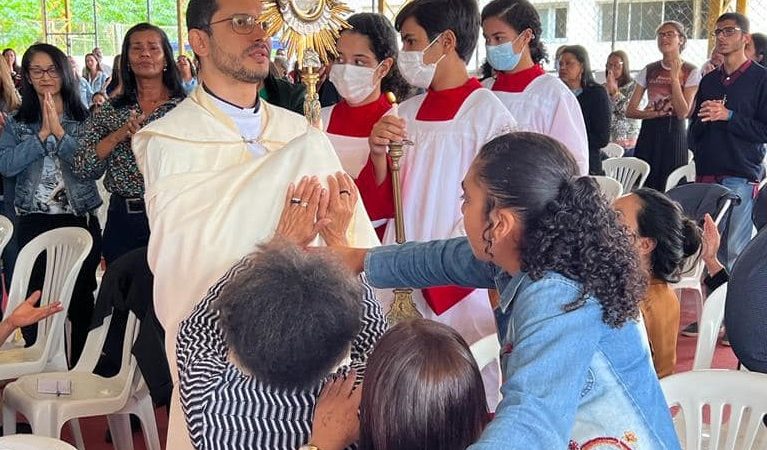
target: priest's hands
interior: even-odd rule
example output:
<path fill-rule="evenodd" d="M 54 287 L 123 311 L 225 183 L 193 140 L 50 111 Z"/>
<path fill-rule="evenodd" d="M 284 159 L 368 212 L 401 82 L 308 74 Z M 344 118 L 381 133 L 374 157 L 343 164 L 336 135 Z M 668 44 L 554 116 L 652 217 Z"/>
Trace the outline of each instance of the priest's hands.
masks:
<path fill-rule="evenodd" d="M 330 221 L 320 230 L 320 234 L 328 246 L 348 246 L 347 231 L 353 217 L 358 198 L 358 192 L 352 178 L 347 174 L 343 172 L 338 172 L 333 176 L 328 176 L 328 199 L 327 206 L 324 210 L 320 208 L 317 215 L 318 220 L 328 219 Z"/>
<path fill-rule="evenodd" d="M 373 155 L 385 155 L 387 151 L 387 146 L 392 142 L 402 142 L 406 137 L 406 123 L 404 119 L 395 116 L 387 115 L 381 118 L 373 127 L 369 141 L 370 150 Z"/>
<path fill-rule="evenodd" d="M 352 178 L 347 173 L 339 172 L 328 177 L 328 189 L 322 188 L 317 177 L 303 177 L 297 186 L 291 183 L 288 189 L 282 213 L 277 228 L 276 235 L 303 247 L 309 245 L 319 233 L 329 246 L 348 246 L 347 231 L 354 214 L 359 195 Z"/>
<path fill-rule="evenodd" d="M 326 189 L 322 188 L 317 177 L 303 177 L 296 187 L 292 182 L 288 188 L 284 206 L 275 234 L 302 247 L 309 245 L 323 228 L 330 223 L 330 219 L 324 218 L 317 220 L 318 212 L 321 208 L 327 211 L 328 203 L 328 193 Z"/>
<path fill-rule="evenodd" d="M 322 450 L 342 450 L 359 439 L 359 407 L 362 390 L 361 385 L 354 389 L 354 384 L 356 376 L 353 370 L 345 378 L 338 378 L 327 382 L 319 396 L 315 409 L 310 440 L 311 444 Z"/>

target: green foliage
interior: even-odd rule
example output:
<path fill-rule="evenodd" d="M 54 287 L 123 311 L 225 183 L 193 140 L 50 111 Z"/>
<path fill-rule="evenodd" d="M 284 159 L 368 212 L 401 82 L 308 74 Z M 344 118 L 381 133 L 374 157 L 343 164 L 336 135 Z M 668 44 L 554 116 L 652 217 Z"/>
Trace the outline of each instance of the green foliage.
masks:
<path fill-rule="evenodd" d="M 92 49 L 96 41 L 94 33 L 98 30 L 98 44 L 106 55 L 118 54 L 124 34 L 130 26 L 147 20 L 147 3 L 149 3 L 149 17 L 152 23 L 165 29 L 171 40 L 175 42 L 176 12 L 176 0 L 69 0 L 72 17 L 69 37 L 63 35 L 66 31 L 64 0 L 45 0 L 46 11 L 48 19 L 49 42 L 74 55 L 83 55 Z M 0 48 L 12 47 L 21 55 L 28 46 L 44 39 L 42 20 L 42 2 L 38 0 L 0 0 Z M 94 2 L 95 4 L 96 19 L 94 27 Z"/>

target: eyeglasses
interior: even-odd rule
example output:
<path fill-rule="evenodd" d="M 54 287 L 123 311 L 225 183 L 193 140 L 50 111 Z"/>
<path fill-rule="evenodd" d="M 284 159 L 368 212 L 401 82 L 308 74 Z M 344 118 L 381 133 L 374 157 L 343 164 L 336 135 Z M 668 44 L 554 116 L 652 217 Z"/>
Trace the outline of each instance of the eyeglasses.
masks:
<path fill-rule="evenodd" d="M 671 30 L 670 31 L 662 32 L 658 32 L 657 35 L 658 38 L 671 38 L 679 34 L 675 31 Z"/>
<path fill-rule="evenodd" d="M 247 14 L 235 14 L 230 17 L 212 22 L 209 25 L 217 24 L 229 21 L 233 31 L 237 34 L 246 35 L 252 33 L 258 25 L 264 32 L 268 27 L 268 22 L 260 21 L 258 17 Z"/>
<path fill-rule="evenodd" d="M 59 74 L 56 67 L 51 67 L 47 69 L 33 68 L 29 68 L 29 74 L 32 79 L 42 79 L 45 74 L 48 74 L 49 77 L 54 79 L 59 78 Z"/>
<path fill-rule="evenodd" d="M 716 29 L 711 32 L 711 36 L 718 37 L 722 33 L 725 37 L 729 37 L 733 35 L 738 31 L 742 31 L 741 28 L 728 26 L 729 27 L 719 28 Z"/>

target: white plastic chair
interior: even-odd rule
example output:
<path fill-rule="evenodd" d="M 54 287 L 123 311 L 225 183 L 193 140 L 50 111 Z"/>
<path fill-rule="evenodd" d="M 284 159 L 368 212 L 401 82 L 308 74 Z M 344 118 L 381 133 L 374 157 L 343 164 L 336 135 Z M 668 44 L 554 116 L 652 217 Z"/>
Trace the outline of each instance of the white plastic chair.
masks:
<path fill-rule="evenodd" d="M 705 266 L 705 264 L 699 256 L 702 246 L 697 253 L 686 259 L 683 265 L 680 281 L 671 285 L 681 302 L 683 290 L 689 290 L 695 295 L 696 311 L 696 317 L 698 320 L 701 318 L 704 300 L 701 284 Z M 718 227 L 731 206 L 732 201 L 728 199 L 725 201 L 714 219 L 715 223 Z"/>
<path fill-rule="evenodd" d="M 650 168 L 649 164 L 639 158 L 631 157 L 623 157 L 619 158 L 611 158 L 603 161 L 603 168 L 607 176 L 611 177 L 617 180 L 622 184 L 624 193 L 629 193 L 635 188 L 641 188 L 644 184 L 650 173 Z"/>
<path fill-rule="evenodd" d="M 0 253 L 1 253 L 10 240 L 13 234 L 14 228 L 12 223 L 7 217 L 0 215 Z"/>
<path fill-rule="evenodd" d="M 688 163 L 694 161 L 694 153 L 693 151 L 688 149 Z"/>
<path fill-rule="evenodd" d="M 470 350 L 475 359 L 480 370 L 481 370 L 500 356 L 500 343 L 496 334 L 492 334 L 481 339 L 470 346 Z"/>
<path fill-rule="evenodd" d="M 601 153 L 602 152 L 609 158 L 619 158 L 623 156 L 625 151 L 623 147 L 622 147 L 616 143 L 611 142 L 601 149 Z"/>
<path fill-rule="evenodd" d="M 65 442 L 54 438 L 25 434 L 18 434 L 16 435 L 0 437 L 0 450 L 75 450 L 77 448 Z"/>
<path fill-rule="evenodd" d="M 699 370 L 710 369 L 711 367 L 719 333 L 724 318 L 725 306 L 725 302 L 727 294 L 727 283 L 725 283 L 710 294 L 703 305 L 702 312 L 698 325 L 698 334 L 695 353 L 692 370 Z"/>
<path fill-rule="evenodd" d="M 660 382 L 669 407 L 679 406 L 681 410 L 674 419 L 683 449 L 734 450 L 764 449 L 765 428 L 762 422 L 764 416 L 767 412 L 767 375 L 758 373 L 729 370 L 703 370 L 685 372 L 662 378 Z M 704 407 L 709 413 L 710 423 L 705 422 Z"/>
<path fill-rule="evenodd" d="M 621 183 L 617 180 L 611 177 L 607 176 L 592 176 L 593 179 L 599 184 L 601 192 L 607 197 L 610 202 L 621 196 L 623 192 L 623 187 Z"/>
<path fill-rule="evenodd" d="M 689 163 L 676 169 L 670 173 L 667 179 L 665 187 L 665 192 L 677 186 L 682 179 L 686 179 L 688 183 L 689 182 L 695 182 L 696 176 L 696 171 L 695 164 L 692 160 Z"/>
<path fill-rule="evenodd" d="M 3 423 L 6 434 L 15 433 L 15 413 L 20 412 L 28 419 L 34 434 L 58 438 L 63 424 L 72 419 L 88 416 L 107 415 L 113 440 L 117 449 L 133 449 L 128 414 L 136 414 L 140 419 L 144 433 L 145 442 L 147 450 L 161 450 L 153 406 L 149 394 L 131 351 L 138 329 L 136 316 L 131 312 L 126 323 L 120 370 L 114 377 L 106 378 L 93 374 L 105 342 L 112 316 L 107 317 L 102 325 L 90 332 L 82 355 L 75 368 L 69 371 L 25 376 L 7 385 L 4 392 Z M 37 381 L 46 379 L 67 380 L 71 382 L 71 395 L 59 396 L 37 393 Z M 78 449 L 84 450 L 84 446 L 78 441 Z"/>
<path fill-rule="evenodd" d="M 74 227 L 65 227 L 46 232 L 33 239 L 19 252 L 9 293 L 7 311 L 12 311 L 25 300 L 29 282 L 29 278 L 36 260 L 42 252 L 46 252 L 45 276 L 39 305 L 46 305 L 53 301 L 60 301 L 65 312 L 68 309 L 75 283 L 82 265 L 92 246 L 92 238 L 85 229 Z M 39 322 L 37 326 L 38 333 L 35 344 L 27 348 L 21 348 L 16 344 L 0 351 L 0 380 L 10 380 L 23 375 L 55 370 L 66 370 L 67 366 L 63 338 L 66 313 L 62 312 Z M 14 340 L 13 334 L 8 340 Z"/>

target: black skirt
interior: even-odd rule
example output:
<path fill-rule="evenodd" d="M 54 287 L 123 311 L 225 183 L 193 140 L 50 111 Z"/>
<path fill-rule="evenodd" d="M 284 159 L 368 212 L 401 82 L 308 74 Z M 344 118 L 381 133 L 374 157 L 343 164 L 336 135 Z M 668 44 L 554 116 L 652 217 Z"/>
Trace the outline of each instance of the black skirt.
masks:
<path fill-rule="evenodd" d="M 635 156 L 647 162 L 651 168 L 645 186 L 664 192 L 665 186 L 668 175 L 677 168 L 688 164 L 688 151 L 686 131 L 686 120 L 671 116 L 652 119 L 646 119 L 642 121 L 640 132 L 636 143 Z"/>

